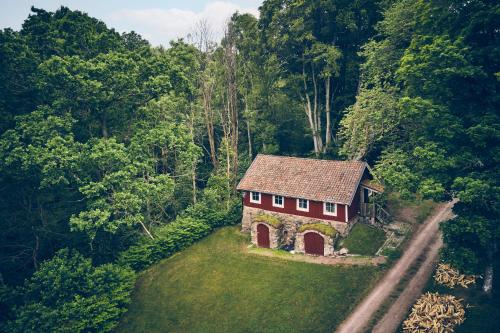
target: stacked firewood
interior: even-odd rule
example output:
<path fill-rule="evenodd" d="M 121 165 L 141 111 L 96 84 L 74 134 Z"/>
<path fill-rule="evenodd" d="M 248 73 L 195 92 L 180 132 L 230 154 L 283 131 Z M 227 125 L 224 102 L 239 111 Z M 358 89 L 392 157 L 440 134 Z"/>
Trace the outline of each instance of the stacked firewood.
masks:
<path fill-rule="evenodd" d="M 442 263 L 438 265 L 436 272 L 434 276 L 436 282 L 444 285 L 450 288 L 453 288 L 458 285 L 466 288 L 470 285 L 476 283 L 476 276 L 472 275 L 468 275 L 460 274 L 458 270 L 455 269 L 448 264 Z"/>
<path fill-rule="evenodd" d="M 444 333 L 453 332 L 455 326 L 464 322 L 465 318 L 465 312 L 460 300 L 450 295 L 441 295 L 437 293 L 426 293 L 420 297 L 414 305 L 410 314 L 403 324 L 403 331 L 406 333 L 422 333 L 426 332 L 439 333 Z"/>

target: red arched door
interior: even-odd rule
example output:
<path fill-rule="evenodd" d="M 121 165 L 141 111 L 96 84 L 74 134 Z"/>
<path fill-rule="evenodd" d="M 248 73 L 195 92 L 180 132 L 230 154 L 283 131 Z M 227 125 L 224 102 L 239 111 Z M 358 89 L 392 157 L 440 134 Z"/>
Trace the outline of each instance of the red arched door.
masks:
<path fill-rule="evenodd" d="M 257 242 L 259 247 L 269 248 L 270 246 L 269 228 L 266 225 L 262 224 L 258 224 L 257 227 Z"/>
<path fill-rule="evenodd" d="M 304 234 L 304 239 L 305 253 L 310 254 L 319 255 L 323 256 L 324 254 L 324 238 L 320 235 L 317 233 L 313 232 L 309 232 L 309 233 Z"/>

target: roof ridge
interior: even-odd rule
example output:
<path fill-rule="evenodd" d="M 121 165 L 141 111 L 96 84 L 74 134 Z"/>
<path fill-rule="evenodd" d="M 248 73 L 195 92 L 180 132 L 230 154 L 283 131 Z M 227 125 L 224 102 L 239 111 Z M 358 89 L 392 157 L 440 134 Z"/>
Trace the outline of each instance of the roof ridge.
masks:
<path fill-rule="evenodd" d="M 256 157 L 260 156 L 264 156 L 280 158 L 287 158 L 305 160 L 321 161 L 332 162 L 347 162 L 345 163 L 351 162 L 362 163 L 366 163 L 365 161 L 357 160 L 346 160 L 326 159 L 321 159 L 309 157 L 289 156 L 268 154 L 258 153 Z"/>

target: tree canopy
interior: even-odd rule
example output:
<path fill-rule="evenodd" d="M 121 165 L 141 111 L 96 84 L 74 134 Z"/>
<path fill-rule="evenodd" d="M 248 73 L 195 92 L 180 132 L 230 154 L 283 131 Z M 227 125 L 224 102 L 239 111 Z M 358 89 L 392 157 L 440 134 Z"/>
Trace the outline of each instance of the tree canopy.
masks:
<path fill-rule="evenodd" d="M 442 225 L 445 244 L 441 257 L 466 273 L 480 273 L 489 267 L 497 250 L 499 237 L 499 89 L 500 81 L 499 4 L 493 1 L 423 0 L 265 0 L 259 10 L 259 17 L 236 12 L 225 25 L 222 41 L 214 41 L 208 22 L 199 21 L 189 36 L 156 48 L 135 32 L 120 33 L 82 12 L 63 7 L 51 12 L 34 7 L 19 32 L 8 28 L 0 31 L 0 331 L 111 331 L 129 300 L 134 273 L 200 239 L 216 227 L 237 222 L 241 202 L 235 185 L 258 152 L 331 159 L 358 159 L 367 161 L 388 189 L 407 197 L 431 198 L 438 201 L 460 199 L 454 209 L 456 217 Z"/>

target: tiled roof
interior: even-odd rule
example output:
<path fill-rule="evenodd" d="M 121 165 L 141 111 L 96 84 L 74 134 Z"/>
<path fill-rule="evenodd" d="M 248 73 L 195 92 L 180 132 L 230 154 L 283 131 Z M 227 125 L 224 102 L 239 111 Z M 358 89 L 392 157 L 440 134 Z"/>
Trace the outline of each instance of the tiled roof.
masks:
<path fill-rule="evenodd" d="M 360 161 L 340 161 L 265 155 L 259 154 L 254 160 L 243 178 L 238 185 L 236 189 L 266 193 L 295 198 L 301 198 L 318 201 L 325 201 L 350 205 L 355 194 L 367 164 Z"/>

